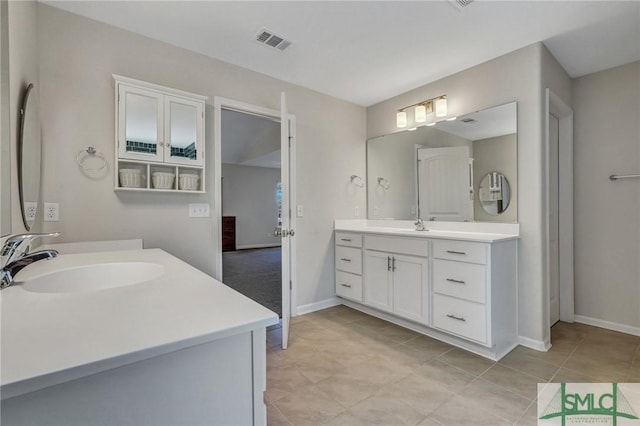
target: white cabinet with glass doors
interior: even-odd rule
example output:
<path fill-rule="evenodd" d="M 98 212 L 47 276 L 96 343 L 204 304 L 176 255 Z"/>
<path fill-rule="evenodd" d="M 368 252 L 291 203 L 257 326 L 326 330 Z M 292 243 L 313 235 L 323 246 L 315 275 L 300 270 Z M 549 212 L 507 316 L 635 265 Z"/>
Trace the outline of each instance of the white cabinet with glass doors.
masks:
<path fill-rule="evenodd" d="M 204 193 L 205 172 L 204 113 L 206 97 L 128 78 L 114 75 L 116 98 L 116 146 L 115 189 L 130 191 L 189 192 Z"/>

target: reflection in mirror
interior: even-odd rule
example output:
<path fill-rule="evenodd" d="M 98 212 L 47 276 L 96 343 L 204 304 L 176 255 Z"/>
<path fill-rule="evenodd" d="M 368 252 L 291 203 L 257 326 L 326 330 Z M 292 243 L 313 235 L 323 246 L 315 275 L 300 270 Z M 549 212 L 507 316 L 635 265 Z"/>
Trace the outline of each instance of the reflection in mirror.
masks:
<path fill-rule="evenodd" d="M 146 96 L 128 91 L 126 93 L 125 104 L 126 118 L 125 123 L 126 151 L 131 152 L 150 154 L 156 154 L 158 141 L 158 128 L 157 115 L 158 101 L 156 97 Z"/>
<path fill-rule="evenodd" d="M 485 212 L 494 216 L 502 214 L 506 211 L 510 203 L 510 186 L 508 180 L 503 174 L 494 171 L 486 174 L 480 183 L 479 187 L 478 196 L 480 204 Z"/>
<path fill-rule="evenodd" d="M 34 84 L 29 84 L 24 95 L 21 111 L 21 121 L 18 145 L 18 176 L 19 192 L 23 221 L 26 229 L 31 230 L 35 221 L 38 208 L 41 166 L 41 141 L 38 96 Z"/>
<path fill-rule="evenodd" d="M 367 144 L 367 187 L 368 219 L 412 220 L 418 217 L 427 220 L 458 221 L 484 221 L 517 222 L 517 113 L 516 102 L 507 104 L 467 114 L 454 121 L 440 121 L 434 126 L 423 126 L 414 131 L 405 131 L 370 139 Z M 511 207 L 498 216 L 491 215 L 484 211 L 478 198 L 479 184 L 485 174 L 497 170 L 509 179 Z M 379 175 L 394 183 L 385 191 L 376 180 Z"/>
<path fill-rule="evenodd" d="M 177 102 L 169 101 L 170 117 L 171 157 L 179 157 L 192 159 L 196 160 L 196 141 L 197 119 L 197 107 Z"/>

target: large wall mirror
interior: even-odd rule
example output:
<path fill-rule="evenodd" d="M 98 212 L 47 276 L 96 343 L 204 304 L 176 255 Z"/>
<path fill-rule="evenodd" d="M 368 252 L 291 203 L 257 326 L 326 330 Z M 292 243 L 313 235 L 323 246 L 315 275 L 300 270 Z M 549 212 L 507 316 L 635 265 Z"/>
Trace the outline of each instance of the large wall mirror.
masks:
<path fill-rule="evenodd" d="M 29 84 L 24 94 L 21 111 L 21 121 L 18 145 L 18 177 L 19 191 L 23 221 L 26 229 L 31 230 L 34 224 L 38 210 L 38 204 L 40 192 L 41 166 L 41 142 L 38 95 L 34 84 Z"/>
<path fill-rule="evenodd" d="M 419 217 L 424 220 L 459 221 L 517 222 L 517 102 L 513 102 L 460 116 L 450 121 L 441 121 L 433 125 L 369 139 L 367 143 L 367 187 L 368 219 L 379 219 L 412 220 Z"/>

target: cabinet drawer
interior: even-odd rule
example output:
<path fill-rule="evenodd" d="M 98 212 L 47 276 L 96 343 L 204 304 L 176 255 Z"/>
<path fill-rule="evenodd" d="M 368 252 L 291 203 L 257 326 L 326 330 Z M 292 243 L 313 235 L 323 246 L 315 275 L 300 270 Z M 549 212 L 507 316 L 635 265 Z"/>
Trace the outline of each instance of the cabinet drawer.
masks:
<path fill-rule="evenodd" d="M 335 232 L 335 241 L 336 245 L 355 247 L 362 248 L 362 234 L 356 234 L 340 232 Z"/>
<path fill-rule="evenodd" d="M 423 257 L 428 257 L 428 253 L 429 241 L 424 238 L 400 238 L 390 237 L 365 235 L 365 249 L 389 252 L 412 255 Z"/>
<path fill-rule="evenodd" d="M 453 260 L 481 264 L 487 264 L 487 248 L 485 243 L 481 243 L 450 240 L 433 240 L 433 254 L 434 258 Z"/>
<path fill-rule="evenodd" d="M 460 298 L 480 303 L 486 303 L 486 266 L 477 264 L 438 259 L 434 259 L 433 264 L 433 288 L 434 292 Z"/>
<path fill-rule="evenodd" d="M 335 255 L 336 253 L 336 270 L 348 272 L 361 275 L 362 273 L 362 250 L 358 248 L 336 246 Z"/>
<path fill-rule="evenodd" d="M 436 328 L 470 339 L 487 344 L 486 306 L 479 304 L 438 294 L 434 294 L 433 301 L 433 324 Z"/>
<path fill-rule="evenodd" d="M 339 271 L 336 271 L 336 295 L 361 302 L 363 299 L 362 282 L 362 276 Z"/>

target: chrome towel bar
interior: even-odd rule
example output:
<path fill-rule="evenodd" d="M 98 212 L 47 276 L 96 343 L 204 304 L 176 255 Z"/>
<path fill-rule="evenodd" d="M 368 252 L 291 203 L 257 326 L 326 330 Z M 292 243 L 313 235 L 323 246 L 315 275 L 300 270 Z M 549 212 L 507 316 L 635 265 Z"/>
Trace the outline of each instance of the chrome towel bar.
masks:
<path fill-rule="evenodd" d="M 614 181 L 620 179 L 636 178 L 640 178 L 640 174 L 631 174 L 627 175 L 610 175 L 610 180 Z"/>

